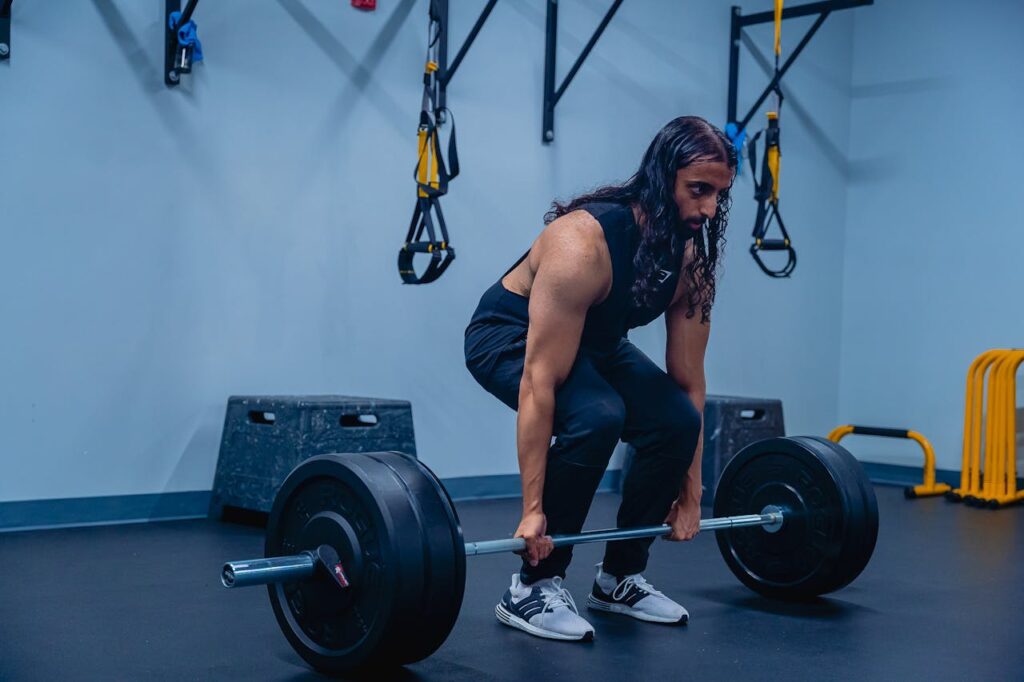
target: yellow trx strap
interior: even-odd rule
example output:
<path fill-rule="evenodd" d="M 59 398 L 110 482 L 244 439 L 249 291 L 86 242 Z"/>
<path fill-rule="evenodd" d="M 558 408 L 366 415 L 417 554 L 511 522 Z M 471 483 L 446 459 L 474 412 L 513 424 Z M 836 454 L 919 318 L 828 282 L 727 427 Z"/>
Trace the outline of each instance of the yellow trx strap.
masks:
<path fill-rule="evenodd" d="M 772 179 L 772 188 L 771 201 L 777 205 L 779 188 L 780 152 L 778 141 L 778 120 L 782 97 L 781 90 L 777 89 L 777 103 L 776 112 L 767 112 L 769 133 L 766 140 L 767 150 L 766 150 L 768 165 Z M 775 0 L 774 7 L 774 44 L 775 66 L 775 77 L 778 78 L 779 64 L 781 53 L 781 37 L 782 17 L 784 0 Z M 776 132 L 774 137 L 771 133 L 773 126 Z"/>
<path fill-rule="evenodd" d="M 439 189 L 439 183 L 437 161 L 438 154 L 436 129 L 432 130 L 430 126 L 421 125 L 418 131 L 418 153 L 417 180 L 420 187 L 418 191 L 418 197 L 428 197 L 427 191 L 421 186 L 428 186 L 434 189 Z M 425 69 L 425 75 L 428 79 L 438 68 L 437 62 L 427 61 Z"/>
<path fill-rule="evenodd" d="M 781 31 L 783 7 L 783 0 L 775 0 L 774 7 L 774 34 L 775 38 L 774 45 L 774 50 L 777 60 L 781 53 Z"/>
<path fill-rule="evenodd" d="M 768 132 L 766 136 L 766 146 L 767 162 L 772 181 L 770 201 L 774 204 L 778 204 L 779 194 L 780 170 L 781 153 L 779 143 L 778 112 L 767 112 L 768 124 Z"/>

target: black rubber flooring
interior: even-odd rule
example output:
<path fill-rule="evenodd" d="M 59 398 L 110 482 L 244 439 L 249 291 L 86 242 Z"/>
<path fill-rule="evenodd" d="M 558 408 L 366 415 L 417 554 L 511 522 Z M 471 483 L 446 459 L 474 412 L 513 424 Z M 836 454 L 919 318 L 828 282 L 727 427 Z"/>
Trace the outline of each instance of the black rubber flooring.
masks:
<path fill-rule="evenodd" d="M 434 656 L 394 676 L 405 680 L 824 680 L 1021 680 L 1024 674 L 1024 508 L 991 511 L 966 508 L 937 499 L 905 501 L 897 488 L 877 487 L 882 522 L 877 549 L 866 571 L 850 587 L 811 604 L 791 605 L 764 600 L 743 587 L 727 569 L 709 532 L 686 544 L 657 542 L 647 578 L 690 610 L 689 627 L 655 626 L 619 616 L 582 611 L 597 628 L 596 641 L 586 644 L 543 641 L 496 623 L 492 611 L 517 563 L 513 555 L 470 558 L 465 603 L 453 634 Z M 218 585 L 221 561 L 259 556 L 263 536 L 259 528 L 203 521 L 161 523 L 0 534 L 0 680 L 202 680 L 213 679 L 294 680 L 318 678 L 291 649 L 279 631 L 263 588 L 228 591 Z M 506 536 L 517 522 L 518 500 L 466 502 L 459 505 L 467 540 Z M 601 546 L 578 546 L 567 583 L 582 606 Z M 596 499 L 587 527 L 612 526 L 617 497 L 603 494 Z"/>

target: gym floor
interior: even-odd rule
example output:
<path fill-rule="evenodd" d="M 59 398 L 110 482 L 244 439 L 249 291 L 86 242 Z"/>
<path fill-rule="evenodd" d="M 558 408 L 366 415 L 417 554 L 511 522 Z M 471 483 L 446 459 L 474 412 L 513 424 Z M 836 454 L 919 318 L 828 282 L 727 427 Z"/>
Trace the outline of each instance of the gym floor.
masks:
<path fill-rule="evenodd" d="M 542 641 L 496 623 L 492 610 L 516 566 L 516 558 L 504 555 L 469 558 L 465 603 L 453 634 L 431 658 L 395 673 L 398 680 L 651 679 L 923 679 L 936 680 L 1019 679 L 1024 660 L 1024 610 L 1022 519 L 1019 509 L 993 511 L 969 509 L 938 499 L 905 501 L 899 488 L 877 486 L 881 526 L 877 548 L 867 569 L 851 586 L 811 604 L 769 602 L 746 589 L 729 573 L 710 532 L 687 544 L 656 543 L 647 578 L 687 607 L 692 617 L 688 627 L 659 626 L 582 609 L 597 629 L 596 641 L 585 644 Z M 278 629 L 263 587 L 225 591 L 218 582 L 221 562 L 261 555 L 263 530 L 248 526 L 199 520 L 0 534 L 0 680 L 116 679 L 236 679 L 291 680 L 318 678 L 291 649 Z M 507 536 L 518 517 L 518 499 L 458 503 L 467 540 Z M 567 581 L 578 603 L 583 605 L 602 546 L 578 545 Z M 607 493 L 596 498 L 586 527 L 612 527 L 618 498 Z"/>

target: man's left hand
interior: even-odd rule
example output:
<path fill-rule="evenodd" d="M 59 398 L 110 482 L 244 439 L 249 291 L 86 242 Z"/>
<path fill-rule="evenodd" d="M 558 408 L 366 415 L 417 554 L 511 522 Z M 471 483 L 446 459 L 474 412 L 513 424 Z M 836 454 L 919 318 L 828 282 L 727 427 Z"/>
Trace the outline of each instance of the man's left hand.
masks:
<path fill-rule="evenodd" d="M 673 502 L 669 513 L 664 522 L 673 528 L 671 534 L 664 536 L 665 539 L 675 541 L 688 541 L 695 537 L 699 532 L 701 510 L 699 502 L 682 501 L 678 499 Z"/>

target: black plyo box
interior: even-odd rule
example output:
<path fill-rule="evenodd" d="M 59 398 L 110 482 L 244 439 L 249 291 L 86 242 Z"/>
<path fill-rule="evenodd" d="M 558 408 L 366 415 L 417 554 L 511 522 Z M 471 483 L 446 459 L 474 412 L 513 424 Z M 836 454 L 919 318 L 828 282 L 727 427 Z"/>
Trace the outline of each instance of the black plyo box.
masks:
<path fill-rule="evenodd" d="M 711 506 L 718 481 L 724 468 L 735 454 L 748 445 L 764 439 L 785 435 L 782 403 L 780 400 L 726 396 L 707 396 L 704 412 L 704 448 L 702 462 L 702 483 L 704 490 L 701 506 Z"/>
<path fill-rule="evenodd" d="M 407 401 L 347 396 L 232 396 L 228 400 L 209 513 L 212 518 L 221 518 L 225 506 L 249 511 L 269 512 L 278 489 L 289 472 L 302 461 L 318 454 L 353 452 L 394 451 L 416 456 L 411 404 Z"/>
<path fill-rule="evenodd" d="M 707 395 L 704 409 L 704 442 L 702 462 L 702 483 L 703 487 L 702 506 L 712 507 L 715 489 L 722 472 L 731 458 L 745 446 L 761 440 L 785 434 L 782 404 L 781 400 L 730 396 Z M 631 447 L 627 449 L 622 469 L 622 481 L 626 476 L 634 454 Z"/>

